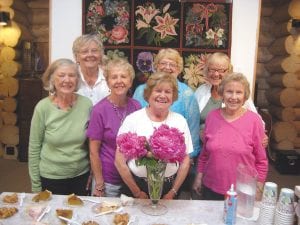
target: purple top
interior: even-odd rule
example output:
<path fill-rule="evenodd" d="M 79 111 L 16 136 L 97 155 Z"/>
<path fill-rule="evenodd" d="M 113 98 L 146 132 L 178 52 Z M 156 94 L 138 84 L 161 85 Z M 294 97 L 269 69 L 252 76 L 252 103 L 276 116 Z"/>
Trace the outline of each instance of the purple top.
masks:
<path fill-rule="evenodd" d="M 114 164 L 115 155 L 116 147 L 116 138 L 119 128 L 121 125 L 121 120 L 131 113 L 141 108 L 139 102 L 131 98 L 128 98 L 128 102 L 126 107 L 115 107 L 106 97 L 95 105 L 93 108 L 90 119 L 88 129 L 86 134 L 90 138 L 101 141 L 99 152 L 99 158 L 102 164 L 102 171 L 103 177 L 105 182 L 118 185 L 122 182 L 122 180 Z"/>
<path fill-rule="evenodd" d="M 266 155 L 266 151 L 262 145 L 262 141 L 264 136 L 264 129 L 261 118 L 255 113 L 248 110 L 239 118 L 231 122 L 226 121 L 221 114 L 221 109 L 217 109 L 210 112 L 206 118 L 204 134 L 205 143 L 198 162 L 198 171 L 203 173 L 203 184 L 214 191 L 224 195 L 231 185 L 236 183 L 236 169 L 239 163 L 240 163 L 255 169 L 258 174 L 258 181 L 264 182 L 266 178 L 268 170 L 268 161 Z"/>

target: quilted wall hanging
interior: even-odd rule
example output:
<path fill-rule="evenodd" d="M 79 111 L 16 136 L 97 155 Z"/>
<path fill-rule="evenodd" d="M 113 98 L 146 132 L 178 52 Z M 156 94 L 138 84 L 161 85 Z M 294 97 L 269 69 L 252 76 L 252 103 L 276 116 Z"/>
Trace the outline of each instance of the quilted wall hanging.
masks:
<path fill-rule="evenodd" d="M 203 77 L 203 69 L 207 56 L 213 52 L 220 51 L 230 55 L 231 41 L 231 29 L 232 7 L 231 1 L 225 0 L 196 1 L 188 0 L 177 1 L 173 0 L 166 1 L 134 0 L 83 0 L 83 33 L 95 33 L 100 36 L 105 47 L 105 52 L 107 56 L 112 57 L 116 55 L 127 58 L 135 68 L 136 72 L 135 86 L 146 81 L 148 77 L 153 71 L 152 63 L 154 55 L 162 48 L 175 48 L 181 53 L 184 59 L 184 71 L 180 78 L 185 81 L 188 85 L 194 89 L 204 82 Z"/>

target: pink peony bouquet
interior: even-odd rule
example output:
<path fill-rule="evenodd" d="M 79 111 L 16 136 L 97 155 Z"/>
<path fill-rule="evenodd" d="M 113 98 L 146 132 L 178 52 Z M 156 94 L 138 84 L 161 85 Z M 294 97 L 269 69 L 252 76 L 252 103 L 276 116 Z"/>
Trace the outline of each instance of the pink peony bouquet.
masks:
<path fill-rule="evenodd" d="M 135 133 L 130 132 L 121 134 L 117 138 L 117 144 L 120 148 L 120 152 L 123 153 L 126 159 L 137 159 L 137 165 L 144 165 L 155 164 L 159 161 L 169 163 L 182 162 L 186 154 L 186 148 L 184 136 L 177 128 L 173 128 L 163 124 L 159 128 L 155 128 L 154 132 L 147 142 L 146 138 L 143 136 L 139 136 Z"/>

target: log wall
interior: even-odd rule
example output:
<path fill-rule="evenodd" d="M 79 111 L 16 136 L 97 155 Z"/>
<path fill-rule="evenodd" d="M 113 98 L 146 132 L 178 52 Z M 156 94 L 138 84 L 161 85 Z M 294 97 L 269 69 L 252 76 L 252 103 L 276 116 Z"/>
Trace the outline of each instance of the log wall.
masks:
<path fill-rule="evenodd" d="M 284 150 L 290 150 L 300 147 L 300 63 L 300 33 L 299 29 L 292 28 L 291 23 L 291 18 L 296 16 L 300 17 L 300 10 L 291 10 L 291 5 L 300 4 L 300 0 L 288 0 L 284 1 L 278 0 L 269 0 L 267 1 L 262 1 L 260 32 L 257 65 L 257 78 L 256 82 L 257 92 L 256 104 L 258 107 L 268 109 L 273 119 L 273 129 L 270 144 L 273 149 Z M 298 15 L 291 15 L 291 12 Z"/>

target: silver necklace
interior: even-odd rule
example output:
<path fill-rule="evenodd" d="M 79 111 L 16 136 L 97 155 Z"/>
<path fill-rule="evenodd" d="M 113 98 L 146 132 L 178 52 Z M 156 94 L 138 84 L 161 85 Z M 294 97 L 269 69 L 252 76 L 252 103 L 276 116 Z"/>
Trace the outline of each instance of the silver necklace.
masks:
<path fill-rule="evenodd" d="M 112 100 L 108 98 L 108 99 L 112 105 L 115 112 L 121 123 L 122 124 L 124 120 L 127 115 L 127 112 L 128 108 L 127 107 L 127 103 L 125 106 L 125 112 L 123 113 L 120 112 L 119 108 L 116 104 L 112 102 Z"/>

